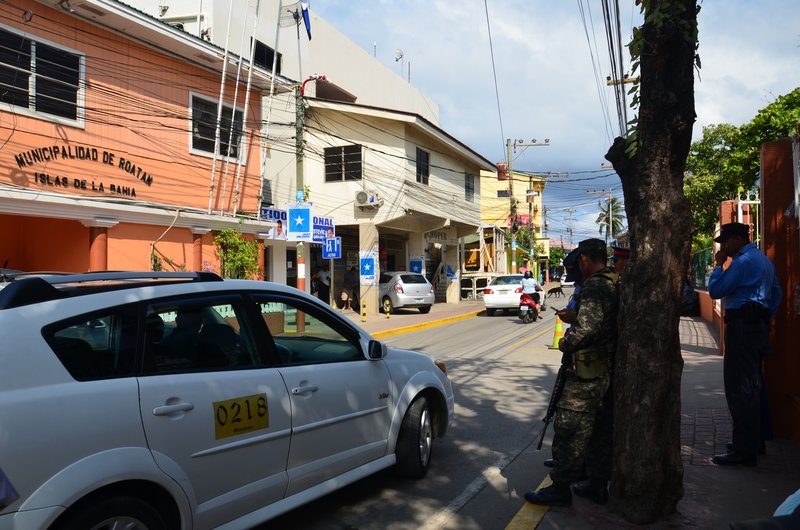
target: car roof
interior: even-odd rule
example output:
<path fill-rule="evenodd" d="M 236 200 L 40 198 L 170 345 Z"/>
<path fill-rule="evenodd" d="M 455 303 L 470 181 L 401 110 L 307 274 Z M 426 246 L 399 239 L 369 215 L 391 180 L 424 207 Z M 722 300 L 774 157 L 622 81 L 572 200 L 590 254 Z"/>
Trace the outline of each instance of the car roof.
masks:
<path fill-rule="evenodd" d="M 170 272 L 102 271 L 85 273 L 66 273 L 44 272 L 15 274 L 6 276 L 8 282 L 0 292 L 0 310 L 60 299 L 148 286 L 192 282 L 222 282 L 222 278 L 213 273 L 201 272 L 192 272 L 188 273 Z"/>

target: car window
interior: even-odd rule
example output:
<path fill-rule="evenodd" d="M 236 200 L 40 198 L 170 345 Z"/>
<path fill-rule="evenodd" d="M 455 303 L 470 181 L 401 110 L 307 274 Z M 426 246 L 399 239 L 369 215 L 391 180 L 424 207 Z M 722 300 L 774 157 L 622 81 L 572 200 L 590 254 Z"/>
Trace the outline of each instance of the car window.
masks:
<path fill-rule="evenodd" d="M 137 318 L 134 311 L 129 308 L 117 308 L 101 312 L 84 315 L 50 325 L 43 330 L 44 338 L 72 377 L 79 381 L 86 381 L 131 376 L 134 372 Z"/>
<path fill-rule="evenodd" d="M 385 274 L 381 274 L 379 278 L 379 283 L 388 283 L 391 281 L 392 277 L 391 275 Z"/>
<path fill-rule="evenodd" d="M 511 285 L 521 283 L 523 277 L 519 275 L 512 276 L 500 276 L 495 278 L 493 285 Z"/>
<path fill-rule="evenodd" d="M 401 277 L 402 282 L 406 284 L 424 284 L 428 282 L 425 277 L 419 274 L 402 274 Z"/>
<path fill-rule="evenodd" d="M 365 360 L 358 338 L 358 333 L 338 322 L 322 308 L 303 300 L 286 297 L 262 296 L 256 295 L 255 299 L 275 345 L 278 362 L 285 365 L 310 364 Z"/>
<path fill-rule="evenodd" d="M 236 296 L 190 298 L 150 304 L 145 310 L 144 373 L 154 374 L 245 369 L 264 366 L 255 344 L 241 298 Z"/>

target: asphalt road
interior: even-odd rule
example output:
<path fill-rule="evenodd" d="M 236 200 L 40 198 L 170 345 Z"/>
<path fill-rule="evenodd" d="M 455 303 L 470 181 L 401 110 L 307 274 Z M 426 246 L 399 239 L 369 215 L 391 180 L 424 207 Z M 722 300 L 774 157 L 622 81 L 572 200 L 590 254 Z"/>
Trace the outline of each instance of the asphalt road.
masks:
<path fill-rule="evenodd" d="M 419 481 L 402 479 L 387 471 L 372 476 L 267 523 L 259 528 L 301 528 L 311 530 L 418 529 L 504 529 L 523 504 L 522 496 L 526 490 L 539 484 L 547 473 L 541 462 L 550 456 L 549 445 L 550 432 L 543 451 L 534 451 L 560 358 L 559 351 L 547 349 L 553 342 L 554 312 L 547 309 L 545 320 L 525 325 L 515 315 L 480 316 L 444 326 L 427 329 L 390 338 L 386 342 L 393 346 L 427 352 L 446 361 L 456 396 L 456 417 L 446 437 L 435 441 L 432 463 L 427 476 Z"/>

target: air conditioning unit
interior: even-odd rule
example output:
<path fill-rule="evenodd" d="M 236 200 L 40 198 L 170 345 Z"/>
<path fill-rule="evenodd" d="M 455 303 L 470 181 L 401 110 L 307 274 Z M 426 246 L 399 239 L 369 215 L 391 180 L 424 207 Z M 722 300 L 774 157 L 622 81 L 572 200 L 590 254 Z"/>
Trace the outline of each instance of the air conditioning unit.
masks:
<path fill-rule="evenodd" d="M 383 201 L 379 197 L 377 193 L 370 191 L 361 190 L 356 192 L 355 199 L 355 203 L 357 207 L 362 208 L 377 208 L 381 206 Z"/>

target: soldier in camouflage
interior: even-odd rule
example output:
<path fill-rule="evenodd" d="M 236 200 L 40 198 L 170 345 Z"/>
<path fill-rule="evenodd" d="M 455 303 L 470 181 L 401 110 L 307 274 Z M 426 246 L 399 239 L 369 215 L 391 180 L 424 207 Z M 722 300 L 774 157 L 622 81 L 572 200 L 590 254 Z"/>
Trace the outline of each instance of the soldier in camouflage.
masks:
<path fill-rule="evenodd" d="M 585 462 L 590 481 L 575 486 L 575 493 L 602 503 L 607 501 L 607 482 L 611 473 L 612 404 L 610 391 L 613 358 L 617 341 L 617 318 L 619 302 L 618 277 L 613 269 L 606 267 L 607 253 L 605 242 L 596 238 L 580 241 L 578 264 L 584 279 L 579 297 L 575 323 L 565 334 L 559 343 L 559 348 L 562 352 L 562 362 L 567 368 L 567 375 L 562 396 L 558 403 L 554 426 L 552 485 L 525 494 L 525 500 L 536 504 L 551 505 L 570 505 L 572 498 L 570 485 L 577 480 Z"/>

